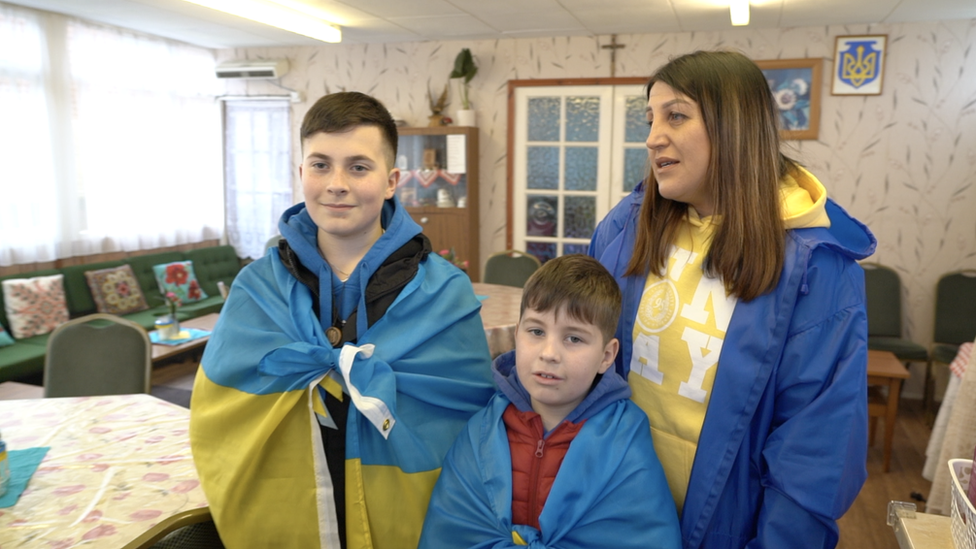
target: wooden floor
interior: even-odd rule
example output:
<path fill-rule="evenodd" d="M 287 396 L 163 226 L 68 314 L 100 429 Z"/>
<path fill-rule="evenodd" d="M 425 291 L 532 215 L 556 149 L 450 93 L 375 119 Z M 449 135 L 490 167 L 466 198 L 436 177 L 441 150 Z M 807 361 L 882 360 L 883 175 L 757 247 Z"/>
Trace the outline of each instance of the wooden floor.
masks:
<path fill-rule="evenodd" d="M 869 448 L 867 465 L 868 478 L 853 506 L 839 522 L 840 530 L 839 549 L 899 549 L 892 530 L 886 523 L 888 501 L 896 500 L 917 503 L 919 512 L 925 510 L 924 503 L 913 500 L 911 495 L 914 491 L 927 498 L 931 484 L 920 475 L 925 461 L 925 450 L 931 431 L 925 421 L 920 400 L 901 399 L 893 444 L 890 472 L 884 474 L 882 450 L 883 423 L 879 421 L 875 445 Z"/>

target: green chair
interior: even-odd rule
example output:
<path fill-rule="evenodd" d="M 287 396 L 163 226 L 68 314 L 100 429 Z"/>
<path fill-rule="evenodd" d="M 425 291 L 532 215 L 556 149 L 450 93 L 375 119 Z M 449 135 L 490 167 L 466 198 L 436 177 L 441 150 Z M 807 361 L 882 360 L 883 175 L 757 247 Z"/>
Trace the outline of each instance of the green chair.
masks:
<path fill-rule="evenodd" d="M 122 549 L 218 549 L 224 547 L 216 530 L 209 507 L 205 507 L 182 512 L 172 516 L 155 525 L 135 539 L 124 545 Z"/>
<path fill-rule="evenodd" d="M 899 276 L 895 270 L 876 263 L 862 263 L 865 275 L 866 302 L 868 325 L 868 349 L 891 351 L 901 362 L 928 362 L 928 352 L 925 347 L 902 336 L 902 315 L 901 300 L 902 288 Z"/>
<path fill-rule="evenodd" d="M 532 274 L 541 266 L 540 261 L 533 255 L 517 250 L 507 250 L 491 255 L 486 261 L 483 279 L 483 283 L 512 286 L 521 288 Z"/>
<path fill-rule="evenodd" d="M 935 363 L 950 364 L 955 357 L 961 344 L 976 339 L 976 270 L 964 270 L 943 275 L 938 281 L 936 294 L 934 335 L 929 355 L 929 377 L 931 373 L 931 365 Z M 934 385 L 927 378 L 925 395 L 926 411 L 933 398 Z"/>
<path fill-rule="evenodd" d="M 890 351 L 902 362 L 921 362 L 926 364 L 926 387 L 923 392 L 927 391 L 930 364 L 926 347 L 902 337 L 902 319 L 901 298 L 902 288 L 900 278 L 895 270 L 877 263 L 861 263 L 865 276 L 866 304 L 868 327 L 868 348 L 873 350 Z M 869 408 L 869 445 L 873 445 L 875 431 L 878 417 L 884 417 L 887 409 L 887 398 L 881 394 L 881 387 L 872 386 L 868 388 Z M 891 448 L 886 444 L 886 470 Z"/>
<path fill-rule="evenodd" d="M 97 313 L 68 321 L 57 327 L 48 338 L 44 369 L 45 398 L 144 393 L 150 393 L 151 371 L 151 343 L 147 333 L 141 326 L 129 320 L 110 314 Z"/>
<path fill-rule="evenodd" d="M 278 248 L 279 242 L 283 237 L 280 235 L 275 235 L 267 241 L 265 246 L 265 250 L 272 248 Z"/>

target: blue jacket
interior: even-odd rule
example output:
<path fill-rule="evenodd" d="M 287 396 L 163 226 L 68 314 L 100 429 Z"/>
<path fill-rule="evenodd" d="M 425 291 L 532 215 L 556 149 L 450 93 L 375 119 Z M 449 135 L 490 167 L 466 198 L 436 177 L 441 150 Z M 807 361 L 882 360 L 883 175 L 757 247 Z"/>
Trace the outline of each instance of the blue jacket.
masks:
<path fill-rule="evenodd" d="M 583 401 L 566 419 L 573 422 L 586 421 L 566 454 L 539 519 L 541 531 L 529 526 L 512 524 L 512 465 L 506 429 L 502 415 L 511 402 L 522 411 L 532 410 L 528 394 L 516 376 L 514 350 L 496 358 L 493 369 L 499 389 L 486 408 L 474 415 L 448 454 L 430 502 L 419 547 L 423 549 L 471 548 L 496 549 L 526 545 L 535 549 L 552 548 L 566 549 L 604 547 L 644 549 L 665 549 L 681 547 L 675 507 L 654 451 L 646 415 L 628 399 L 631 390 L 624 379 L 612 369 L 605 373 Z"/>
<path fill-rule="evenodd" d="M 685 549 L 779 548 L 795 546 L 801 539 L 803 548 L 835 547 L 838 537 L 836 521 L 851 505 L 866 478 L 867 422 L 866 390 L 867 336 L 863 272 L 855 261 L 873 253 L 877 241 L 868 229 L 828 198 L 826 208 L 831 227 L 788 230 L 785 261 L 778 287 L 751 301 L 738 301 L 727 330 L 680 520 Z M 614 274 L 623 292 L 623 311 L 616 336 L 622 343 L 615 367 L 626 377 L 631 358 L 634 323 L 646 279 L 642 276 L 622 276 L 631 257 L 644 187 L 642 183 L 610 212 L 596 229 L 589 252 Z"/>

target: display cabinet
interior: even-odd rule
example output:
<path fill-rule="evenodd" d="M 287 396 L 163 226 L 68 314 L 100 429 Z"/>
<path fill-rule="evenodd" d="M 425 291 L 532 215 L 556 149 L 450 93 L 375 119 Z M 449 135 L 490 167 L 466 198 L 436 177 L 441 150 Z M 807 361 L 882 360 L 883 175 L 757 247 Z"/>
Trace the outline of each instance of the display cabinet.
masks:
<path fill-rule="evenodd" d="M 478 128 L 444 126 L 440 127 L 399 127 L 399 138 L 396 164 L 401 173 L 397 194 L 398 198 L 431 241 L 434 252 L 453 249 L 457 262 L 468 261 L 467 271 L 472 281 L 478 281 L 480 276 L 479 235 Z"/>

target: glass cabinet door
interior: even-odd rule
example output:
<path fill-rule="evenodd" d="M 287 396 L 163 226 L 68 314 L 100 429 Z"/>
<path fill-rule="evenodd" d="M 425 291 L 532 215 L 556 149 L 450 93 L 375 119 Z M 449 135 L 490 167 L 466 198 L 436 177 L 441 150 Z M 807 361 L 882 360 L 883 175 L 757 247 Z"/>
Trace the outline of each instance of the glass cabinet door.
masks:
<path fill-rule="evenodd" d="M 478 196 L 478 129 L 474 127 L 441 126 L 422 128 L 398 128 L 399 136 L 396 164 L 401 173 L 396 196 L 430 240 L 435 253 L 444 250 L 453 251 L 457 265 L 467 263 L 466 271 L 473 281 L 478 281 L 481 269 L 479 248 L 480 244 Z"/>
<path fill-rule="evenodd" d="M 466 147 L 466 136 L 462 134 L 449 135 L 400 135 L 396 164 L 401 173 L 397 193 L 400 202 L 407 207 L 433 206 L 440 207 L 466 207 L 468 198 L 468 179 L 464 152 Z"/>

